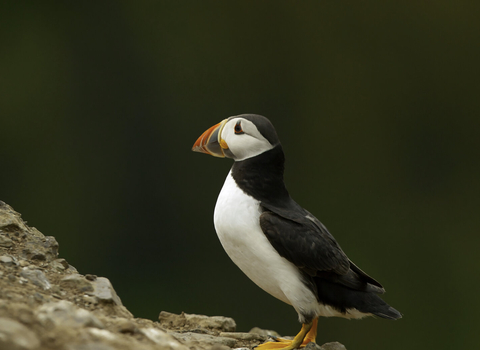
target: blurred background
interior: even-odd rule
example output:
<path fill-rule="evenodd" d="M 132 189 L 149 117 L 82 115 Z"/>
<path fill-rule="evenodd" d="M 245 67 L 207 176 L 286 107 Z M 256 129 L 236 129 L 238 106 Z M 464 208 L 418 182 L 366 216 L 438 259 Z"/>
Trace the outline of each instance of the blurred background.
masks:
<path fill-rule="evenodd" d="M 396 323 L 374 318 L 358 321 L 321 319 L 318 342 L 341 341 L 349 349 L 442 349 L 478 347 L 480 248 L 479 221 L 480 33 L 479 4 L 468 1 L 338 2 L 324 1 L 241 1 L 199 1 L 3 2 L 0 8 L 0 198 L 22 213 L 25 221 L 60 242 L 60 255 L 82 273 L 109 277 L 127 308 L 137 317 L 156 319 L 161 310 L 233 317 L 240 332 L 257 326 L 293 336 L 300 329 L 294 309 L 263 292 L 238 270 L 222 249 L 213 227 L 213 206 L 232 162 L 191 152 L 191 146 L 204 130 L 228 116 L 251 112 L 268 116 L 276 127 L 287 157 L 286 184 L 293 198 L 319 218 L 335 236 L 350 258 L 387 288 L 386 300 L 405 315 Z"/>

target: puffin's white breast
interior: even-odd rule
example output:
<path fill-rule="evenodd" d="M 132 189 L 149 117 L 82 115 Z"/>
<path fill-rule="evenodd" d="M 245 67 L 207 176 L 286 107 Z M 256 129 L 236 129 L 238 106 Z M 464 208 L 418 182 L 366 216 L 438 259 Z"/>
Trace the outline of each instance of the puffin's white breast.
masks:
<path fill-rule="evenodd" d="M 230 172 L 229 173 L 216 203 L 214 215 L 215 228 L 222 245 L 231 259 L 248 277 L 260 287 L 275 297 L 293 306 L 300 313 L 319 313 L 319 305 L 313 293 L 302 281 L 301 273 L 292 263 L 280 256 L 270 243 L 261 229 L 259 222 L 259 216 L 261 215 L 260 202 L 243 192 L 237 185 Z"/>

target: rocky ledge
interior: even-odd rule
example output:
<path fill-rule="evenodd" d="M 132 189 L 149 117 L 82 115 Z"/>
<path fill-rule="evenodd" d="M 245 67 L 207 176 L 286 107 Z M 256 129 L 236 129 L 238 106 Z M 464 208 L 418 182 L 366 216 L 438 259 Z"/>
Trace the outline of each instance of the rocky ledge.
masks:
<path fill-rule="evenodd" d="M 0 201 L 0 350 L 152 350 L 156 349 L 179 350 L 200 350 L 214 348 L 218 350 L 249 349 L 279 335 L 275 332 L 256 328 L 247 333 L 235 332 L 236 326 L 234 319 L 220 316 L 211 317 L 184 313 L 178 315 L 161 311 L 158 321 L 136 318 L 123 306 L 121 300 L 108 279 L 90 274 L 82 275 L 64 259 L 58 257 L 59 245 L 54 237 L 44 235 L 33 227 L 28 227 L 19 214 L 8 205 Z M 307 346 L 307 350 L 321 349 L 326 350 L 341 350 L 346 348 L 338 343 L 328 343 L 321 346 L 312 343 Z"/>

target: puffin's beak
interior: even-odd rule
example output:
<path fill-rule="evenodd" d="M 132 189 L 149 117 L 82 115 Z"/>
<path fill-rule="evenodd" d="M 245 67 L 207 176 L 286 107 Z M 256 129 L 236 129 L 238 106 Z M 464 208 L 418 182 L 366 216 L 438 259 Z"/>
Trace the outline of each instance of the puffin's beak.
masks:
<path fill-rule="evenodd" d="M 224 150 L 229 148 L 226 143 L 221 137 L 221 132 L 228 119 L 226 119 L 221 122 L 211 127 L 204 132 L 197 140 L 192 147 L 192 151 L 197 152 L 205 153 L 217 157 L 225 157 Z"/>

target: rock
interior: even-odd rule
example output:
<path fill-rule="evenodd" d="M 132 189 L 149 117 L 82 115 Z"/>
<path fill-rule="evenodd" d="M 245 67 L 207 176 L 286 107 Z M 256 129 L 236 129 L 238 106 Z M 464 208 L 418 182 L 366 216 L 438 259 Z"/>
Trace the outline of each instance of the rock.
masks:
<path fill-rule="evenodd" d="M 221 332 L 218 336 L 232 338 L 234 339 L 248 341 L 257 341 L 261 342 L 266 341 L 268 337 L 266 336 L 254 333 L 234 332 Z"/>
<path fill-rule="evenodd" d="M 40 346 L 40 342 L 38 338 L 34 332 L 22 324 L 10 318 L 0 317 L 0 349 L 17 350 L 32 350 L 36 349 Z"/>
<path fill-rule="evenodd" d="M 181 344 L 173 337 L 167 333 L 158 329 L 154 328 L 144 328 L 140 330 L 145 336 L 153 342 L 158 345 L 163 349 L 182 350 L 189 350 L 185 345 Z"/>
<path fill-rule="evenodd" d="M 78 274 L 78 272 L 76 268 L 74 266 L 70 265 L 69 265 L 66 271 L 67 272 L 73 274 Z"/>
<path fill-rule="evenodd" d="M 30 266 L 30 262 L 28 260 L 24 260 L 22 259 L 18 261 L 19 266 L 22 267 Z"/>
<path fill-rule="evenodd" d="M 45 302 L 45 300 L 49 300 L 49 298 L 46 299 L 43 295 L 37 292 L 30 296 L 30 297 L 33 302 L 34 303 L 30 303 L 32 304 L 36 303 L 34 302 L 41 303 Z"/>
<path fill-rule="evenodd" d="M 67 345 L 66 350 L 116 350 L 115 348 L 109 345 L 105 344 L 101 342 L 84 342 L 86 343 L 75 344 L 71 344 Z"/>
<path fill-rule="evenodd" d="M 324 350 L 322 349 L 324 348 L 319 345 L 313 342 L 308 343 L 305 347 L 304 350 Z"/>
<path fill-rule="evenodd" d="M 31 282 L 35 285 L 40 287 L 45 290 L 47 290 L 51 288 L 51 284 L 50 283 L 43 272 L 41 270 L 35 269 L 31 269 L 27 267 L 24 267 L 20 273 L 20 276 L 25 278 Z"/>
<path fill-rule="evenodd" d="M 94 282 L 90 282 L 93 286 L 93 291 L 92 295 L 100 302 L 108 303 L 112 303 L 118 305 L 123 305 L 120 299 L 116 293 L 111 283 L 107 278 L 103 277 L 95 277 L 95 279 L 90 278 Z M 94 275 L 86 275 L 88 276 L 92 276 Z"/>
<path fill-rule="evenodd" d="M 14 265 L 14 261 L 12 257 L 5 255 L 1 256 L 0 257 L 0 263 L 7 265 L 5 266 L 10 266 Z"/>
<path fill-rule="evenodd" d="M 176 332 L 170 334 L 181 342 L 189 347 L 194 348 L 208 349 L 215 345 L 222 345 L 227 346 L 231 348 L 235 346 L 237 340 L 230 338 L 217 336 L 213 336 L 208 334 L 200 334 L 191 332 L 181 333 L 174 333 Z"/>
<path fill-rule="evenodd" d="M 62 287 L 75 289 L 78 292 L 93 292 L 94 288 L 91 282 L 89 281 L 83 276 L 79 274 L 71 274 L 73 275 L 68 275 L 61 279 L 60 284 Z"/>
<path fill-rule="evenodd" d="M 118 332 L 128 334 L 135 334 L 139 332 L 139 329 L 135 323 L 131 320 L 123 318 L 117 318 L 117 324 L 116 328 Z"/>
<path fill-rule="evenodd" d="M 186 324 L 192 326 L 198 326 L 199 328 L 212 329 L 227 332 L 234 332 L 236 328 L 236 323 L 232 318 L 220 316 L 211 316 L 211 317 L 203 315 L 189 314 L 184 314 L 186 318 Z"/>
<path fill-rule="evenodd" d="M 0 230 L 7 232 L 15 232 L 21 230 L 25 230 L 28 229 L 21 218 L 20 214 L 16 213 L 9 205 L 5 204 L 5 205 L 0 206 Z"/>
<path fill-rule="evenodd" d="M 338 342 L 328 342 L 330 343 L 326 343 L 321 346 L 320 349 L 325 350 L 346 350 L 346 347 L 342 344 Z"/>
<path fill-rule="evenodd" d="M 49 261 L 57 258 L 58 254 L 59 245 L 54 236 L 46 236 L 45 239 L 43 246 L 45 249 L 47 255 L 52 257 L 52 259 L 49 259 Z"/>
<path fill-rule="evenodd" d="M 262 329 L 258 327 L 254 327 L 248 332 L 251 333 L 257 334 L 259 335 L 269 337 L 281 337 L 280 334 L 273 330 L 270 330 Z"/>
<path fill-rule="evenodd" d="M 0 247 L 2 247 L 9 248 L 13 246 L 13 241 L 9 238 L 5 236 L 0 234 Z"/>
<path fill-rule="evenodd" d="M 82 327 L 87 327 L 104 328 L 103 323 L 89 311 L 77 307 L 72 303 L 65 300 L 60 300 L 62 301 L 46 303 L 38 308 L 36 314 L 40 322 L 47 327 L 51 325 L 58 326 L 75 328 Z"/>
<path fill-rule="evenodd" d="M 58 257 L 58 244 L 54 237 L 45 236 L 34 227 L 28 227 L 19 214 L 6 204 L 0 201 L 0 350 L 44 350 L 48 349 L 69 350 L 227 350 L 234 348 L 246 350 L 251 349 L 268 336 L 278 336 L 277 332 L 255 329 L 248 333 L 234 332 L 236 326 L 233 319 L 219 316 L 212 317 L 183 313 L 179 315 L 166 312 L 160 313 L 159 322 L 134 317 L 125 307 L 108 279 L 90 274 L 82 275 L 64 259 Z"/>
<path fill-rule="evenodd" d="M 90 274 L 86 274 L 85 277 L 85 278 L 90 281 L 94 281 L 98 278 L 96 277 L 98 276 Z"/>
<path fill-rule="evenodd" d="M 186 322 L 186 318 L 184 314 L 185 313 L 183 313 L 179 315 L 171 313 L 165 311 L 161 311 L 158 319 L 159 319 L 160 324 L 166 327 L 167 328 L 177 328 L 185 326 Z"/>
<path fill-rule="evenodd" d="M 69 266 L 68 262 L 64 259 L 56 259 L 50 263 L 50 266 L 55 269 L 59 271 L 65 271 Z"/>
<path fill-rule="evenodd" d="M 22 305 L 22 307 L 18 307 L 17 310 L 17 317 L 20 322 L 25 325 L 30 325 L 36 322 L 36 319 L 31 309 L 27 308 Z"/>
<path fill-rule="evenodd" d="M 90 280 L 94 281 L 88 281 L 85 279 L 92 287 L 94 290 L 86 292 L 87 296 L 95 299 L 94 305 L 99 304 L 102 309 L 103 313 L 110 316 L 122 317 L 127 318 L 133 318 L 133 316 L 123 305 L 120 299 L 116 293 L 111 283 L 107 278 L 103 277 L 97 277 L 93 278 L 94 275 L 89 275 Z"/>
<path fill-rule="evenodd" d="M 114 334 L 114 333 L 104 329 L 92 328 L 88 328 L 87 331 L 95 338 L 99 340 L 101 340 L 114 341 L 118 339 L 117 335 Z"/>
<path fill-rule="evenodd" d="M 37 237 L 31 241 L 25 243 L 25 246 L 22 252 L 23 257 L 29 260 L 45 261 L 48 262 L 53 260 L 57 258 L 59 245 L 53 236 L 49 236 L 42 239 Z"/>
<path fill-rule="evenodd" d="M 99 304 L 97 298 L 89 295 L 83 295 L 82 298 L 86 305 L 90 304 L 95 305 Z"/>
<path fill-rule="evenodd" d="M 211 350 L 231 350 L 231 348 L 225 345 L 215 344 L 217 345 L 213 345 L 210 349 Z M 237 349 L 248 350 L 252 350 L 249 348 L 235 348 Z"/>
<path fill-rule="evenodd" d="M 208 316 L 193 314 L 189 314 L 183 313 L 179 315 L 163 311 L 159 314 L 159 323 L 169 328 L 178 328 L 182 327 L 193 328 L 198 328 L 210 330 L 214 330 L 227 332 L 231 332 L 235 331 L 236 327 L 235 321 L 231 318 L 220 316 Z"/>

